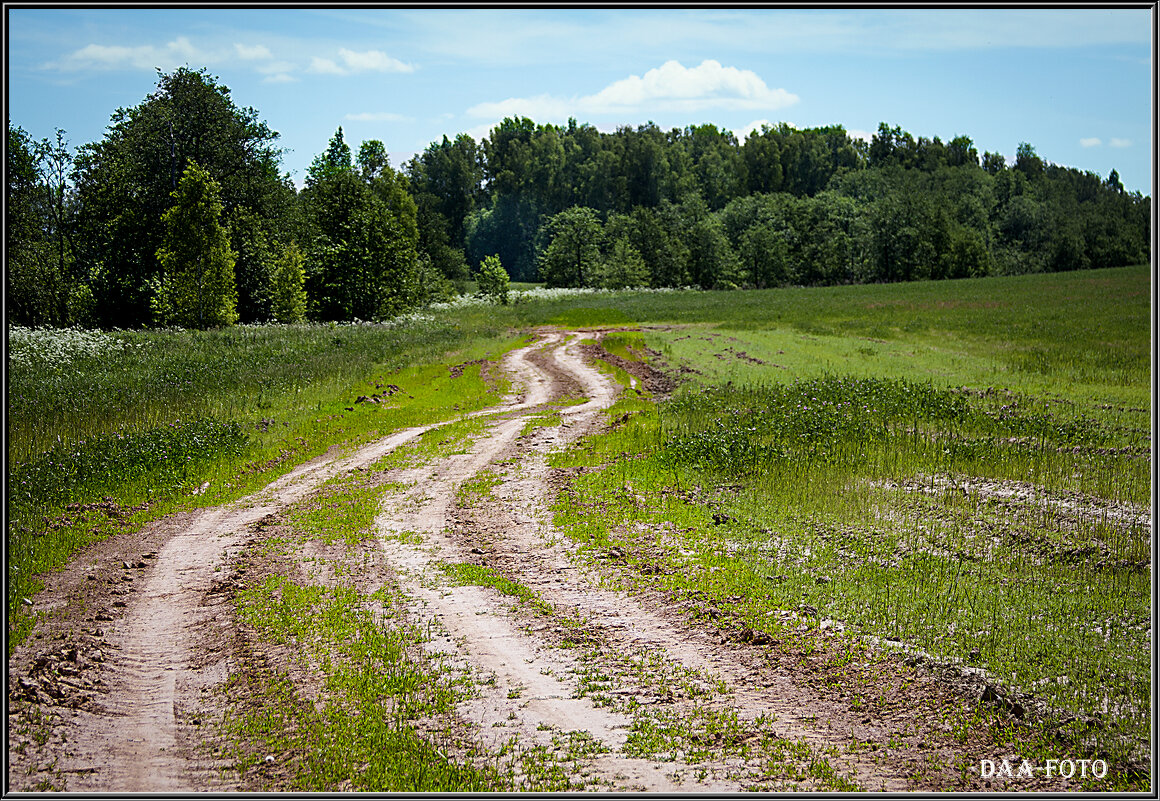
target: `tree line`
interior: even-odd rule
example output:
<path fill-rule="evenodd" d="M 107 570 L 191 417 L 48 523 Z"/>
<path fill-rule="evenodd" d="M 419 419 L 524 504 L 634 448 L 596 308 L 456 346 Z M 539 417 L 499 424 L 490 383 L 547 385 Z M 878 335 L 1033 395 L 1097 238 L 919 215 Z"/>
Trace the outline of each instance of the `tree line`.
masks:
<path fill-rule="evenodd" d="M 1150 258 L 1150 198 L 1125 191 L 1114 170 L 1107 178 L 1046 162 L 1025 142 L 1011 165 L 998 153 L 979 154 L 965 135 L 944 143 L 882 124 L 870 143 L 851 138 L 841 126 L 800 130 L 784 124 L 755 131 L 743 141 L 711 124 L 664 131 L 651 123 L 604 133 L 587 124 L 541 125 L 524 118 L 507 118 L 479 143 L 466 134 L 436 142 L 396 171 L 381 140 L 368 140 L 353 153 L 340 128 L 311 164 L 301 190 L 282 171 L 278 137 L 252 108 L 238 108 L 226 87 L 202 69 L 158 73 L 157 89 L 136 107 L 116 110 L 103 140 L 70 150 L 63 131 L 39 143 L 8 121 L 6 305 L 10 321 L 28 325 L 162 326 L 209 327 L 241 322 L 380 319 L 450 296 L 474 276 L 488 288 L 507 284 L 496 274 L 558 286 L 695 286 L 707 289 L 915 280 L 1120 266 Z"/>

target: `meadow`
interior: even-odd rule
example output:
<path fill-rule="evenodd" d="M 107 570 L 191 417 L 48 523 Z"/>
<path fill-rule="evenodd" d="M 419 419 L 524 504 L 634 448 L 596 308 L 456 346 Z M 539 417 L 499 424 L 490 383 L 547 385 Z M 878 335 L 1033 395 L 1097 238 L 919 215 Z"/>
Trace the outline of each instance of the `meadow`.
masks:
<path fill-rule="evenodd" d="M 27 609 L 43 575 L 88 543 L 180 508 L 219 503 L 243 495 L 332 446 L 362 442 L 400 427 L 446 419 L 493 403 L 503 390 L 469 364 L 457 380 L 451 367 L 503 354 L 537 326 L 606 327 L 605 348 L 624 359 L 648 361 L 684 379 L 671 398 L 658 400 L 626 393 L 609 416 L 619 424 L 556 458 L 558 464 L 604 466 L 580 478 L 556 506 L 557 524 L 592 551 L 619 545 L 633 562 L 664 566 L 640 572 L 634 581 L 719 602 L 740 625 L 781 635 L 829 623 L 928 659 L 976 669 L 1013 697 L 1034 696 L 1047 708 L 1055 735 L 1075 746 L 1137 766 L 1149 741 L 1151 622 L 1151 426 L 1150 271 L 1144 267 L 938 282 L 736 292 L 521 290 L 503 307 L 468 299 L 384 324 L 243 326 L 213 332 L 9 330 L 9 621 L 13 647 L 35 622 Z M 393 387 L 380 403 L 354 402 Z"/>

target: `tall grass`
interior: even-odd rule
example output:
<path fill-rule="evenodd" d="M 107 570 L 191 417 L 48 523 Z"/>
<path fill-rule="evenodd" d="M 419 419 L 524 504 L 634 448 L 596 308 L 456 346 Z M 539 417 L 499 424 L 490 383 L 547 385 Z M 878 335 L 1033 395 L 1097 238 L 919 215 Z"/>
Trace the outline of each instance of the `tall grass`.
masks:
<path fill-rule="evenodd" d="M 1048 705 L 1067 753 L 1108 756 L 1123 767 L 1141 764 L 1150 742 L 1151 514 L 1150 361 L 1146 270 L 1135 268 L 1097 273 L 882 287 L 850 287 L 767 296 L 761 310 L 747 292 L 718 312 L 719 326 L 645 330 L 645 340 L 696 378 L 670 401 L 643 408 L 637 398 L 622 400 L 609 413 L 622 424 L 554 459 L 557 465 L 604 465 L 579 477 L 557 505 L 557 521 L 577 540 L 599 550 L 620 545 L 642 569 L 638 581 L 713 600 L 751 628 L 785 636 L 782 610 L 792 610 L 809 627 L 828 617 L 859 633 L 977 670 L 1005 691 L 1024 692 Z M 1138 774 L 1123 773 L 1123 787 L 1140 789 Z M 641 354 L 616 336 L 612 349 Z M 708 317 L 715 297 L 697 312 Z"/>
<path fill-rule="evenodd" d="M 487 318 L 461 324 L 415 315 L 382 325 L 247 326 L 217 331 L 98 332 L 9 329 L 8 494 L 7 536 L 10 642 L 14 648 L 34 623 L 24 602 L 40 590 L 39 574 L 65 563 L 79 548 L 186 504 L 220 503 L 253 490 L 336 443 L 355 443 L 403 426 L 423 424 L 494 403 L 507 385 L 487 386 L 475 364 L 453 376 L 444 358 L 466 362 L 488 355 L 494 358 L 517 343 Z M 377 402 L 355 402 L 374 395 Z"/>
<path fill-rule="evenodd" d="M 1074 453 L 1076 446 L 1121 444 L 1106 430 L 1003 419 L 985 398 L 916 384 L 831 378 L 782 386 L 728 387 L 684 393 L 653 411 L 640 410 L 623 426 L 558 459 L 559 464 L 597 464 L 621 454 L 611 467 L 576 479 L 575 494 L 562 498 L 557 519 L 575 538 L 602 550 L 614 544 L 668 564 L 665 570 L 646 569 L 641 581 L 705 593 L 734 609 L 748 626 L 777 634 L 777 610 L 809 610 L 813 620 L 832 617 L 855 631 L 989 672 L 991 683 L 1034 696 L 1077 719 L 1064 730 L 1078 753 L 1102 752 L 1129 763 L 1138 760 L 1150 734 L 1150 529 L 1139 514 L 1119 518 L 1117 502 L 1147 499 L 1151 464 L 1136 455 Z M 1032 426 L 1034 439 L 1007 436 Z"/>

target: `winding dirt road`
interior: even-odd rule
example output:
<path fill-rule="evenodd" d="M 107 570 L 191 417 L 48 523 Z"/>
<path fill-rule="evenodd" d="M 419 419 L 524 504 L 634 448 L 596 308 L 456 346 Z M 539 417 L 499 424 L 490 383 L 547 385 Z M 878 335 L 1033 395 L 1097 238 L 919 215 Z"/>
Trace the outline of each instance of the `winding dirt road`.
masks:
<path fill-rule="evenodd" d="M 509 742 L 552 749 L 561 733 L 582 732 L 599 746 L 584 754 L 581 787 L 658 792 L 725 792 L 752 789 L 838 789 L 846 782 L 873 791 L 942 789 L 964 779 L 953 764 L 966 753 L 947 725 L 925 717 L 913 694 L 958 704 L 928 683 L 882 678 L 897 699 L 870 712 L 824 683 L 826 672 L 804 670 L 799 656 L 779 653 L 776 644 L 738 644 L 711 627 L 693 626 L 674 599 L 607 588 L 617 565 L 594 567 L 551 524 L 552 473 L 546 455 L 602 427 L 620 388 L 585 360 L 578 334 L 542 331 L 539 342 L 507 354 L 502 365 L 516 389 L 501 405 L 478 413 L 485 431 L 464 451 L 395 474 L 405 489 L 388 497 L 376 521 L 379 559 L 407 598 L 410 615 L 439 632 L 425 646 L 479 678 L 476 695 L 456 710 L 479 748 L 493 751 Z M 254 578 L 234 572 L 238 557 L 261 530 L 330 478 L 367 467 L 435 426 L 401 430 L 341 458 L 327 457 L 302 465 L 261 491 L 236 503 L 169 518 L 87 549 L 65 570 L 50 576 L 35 605 L 47 615 L 10 660 L 9 789 L 126 792 L 280 789 L 256 786 L 254 777 L 239 777 L 206 743 L 224 704 L 219 690 L 237 669 L 237 622 L 230 593 Z M 586 647 L 562 648 L 559 621 L 525 614 L 493 588 L 453 585 L 436 565 L 475 563 L 530 588 L 561 614 L 581 623 Z M 671 725 L 685 719 L 693 742 L 702 742 L 712 721 L 730 721 L 735 740 L 709 742 L 693 765 L 629 745 L 634 733 Z M 584 397 L 579 405 L 558 406 L 559 424 L 525 429 L 531 417 L 565 395 Z M 465 503 L 459 489 L 485 469 L 500 477 L 489 494 Z M 301 567 L 304 575 L 323 581 L 316 567 Z"/>

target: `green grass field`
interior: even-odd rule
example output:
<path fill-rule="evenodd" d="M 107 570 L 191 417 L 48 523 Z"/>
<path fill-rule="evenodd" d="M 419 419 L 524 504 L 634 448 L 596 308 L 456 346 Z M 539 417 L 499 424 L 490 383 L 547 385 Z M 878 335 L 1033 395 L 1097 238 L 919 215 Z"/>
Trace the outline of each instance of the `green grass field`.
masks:
<path fill-rule="evenodd" d="M 926 283 L 730 292 L 527 292 L 505 307 L 467 301 L 385 325 L 240 327 L 218 332 L 54 332 L 9 330 L 9 616 L 13 647 L 34 623 L 23 601 L 38 592 L 39 578 L 86 544 L 180 508 L 219 503 L 245 494 L 337 443 L 354 444 L 402 427 L 451 418 L 495 402 L 506 387 L 488 384 L 473 365 L 455 379 L 448 368 L 515 348 L 535 325 L 632 328 L 605 338 L 607 348 L 623 358 L 646 358 L 685 378 L 672 398 L 659 403 L 627 393 L 609 415 L 625 423 L 556 457 L 558 463 L 607 466 L 577 480 L 575 500 L 560 499 L 556 521 L 570 535 L 594 548 L 618 544 L 672 569 L 639 577 L 673 591 L 730 600 L 735 616 L 754 629 L 780 630 L 776 609 L 809 610 L 807 626 L 836 619 L 849 631 L 982 669 L 1004 688 L 1033 695 L 1049 705 L 1064 742 L 1132 764 L 1149 741 L 1151 622 L 1151 468 L 1150 271 L 1137 268 Z M 133 513 L 115 518 L 89 507 L 105 499 Z M 400 389 L 378 404 L 354 402 L 393 384 Z"/>
<path fill-rule="evenodd" d="M 1151 470 L 1148 272 L 1140 269 L 995 280 L 745 294 L 710 323 L 703 308 L 683 310 L 686 325 L 617 336 L 610 350 L 641 354 L 650 347 L 690 378 L 671 399 L 654 405 L 630 396 L 608 412 L 628 422 L 557 458 L 558 465 L 608 465 L 577 480 L 577 494 L 558 500 L 557 522 L 596 554 L 618 546 L 647 567 L 639 582 L 728 607 L 741 626 L 786 638 L 779 610 L 806 610 L 807 627 L 827 620 L 934 660 L 979 670 L 1005 694 L 1043 703 L 1058 746 L 1112 755 L 1123 764 L 1139 764 L 1150 743 L 1151 563 Z"/>

